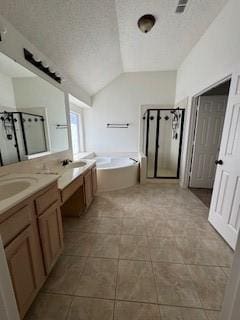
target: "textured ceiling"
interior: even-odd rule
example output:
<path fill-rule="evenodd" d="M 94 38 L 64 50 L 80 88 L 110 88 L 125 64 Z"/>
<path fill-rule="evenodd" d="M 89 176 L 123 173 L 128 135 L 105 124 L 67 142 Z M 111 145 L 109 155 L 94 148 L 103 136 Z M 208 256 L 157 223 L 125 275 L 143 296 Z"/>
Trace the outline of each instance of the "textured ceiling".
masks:
<path fill-rule="evenodd" d="M 179 0 L 38 0 L 0 0 L 0 6 L 1 14 L 7 19 L 29 40 L 42 52 L 58 65 L 61 65 L 66 74 L 74 81 L 90 93 L 94 94 L 106 85 L 123 71 L 137 71 L 176 70 L 187 55 L 228 0 L 190 0 L 184 14 L 180 15 L 175 14 L 175 9 Z M 142 34 L 137 27 L 137 21 L 140 16 L 147 13 L 155 14 L 157 20 L 156 24 L 149 34 Z"/>
<path fill-rule="evenodd" d="M 70 78 L 91 94 L 95 93 L 123 71 L 120 52 L 119 38 L 115 4 L 114 0 L 10 0 L 0 0 L 0 13 L 7 19 L 31 42 L 51 60 L 57 65 L 61 65 Z"/>
<path fill-rule="evenodd" d="M 120 44 L 124 71 L 143 71 L 166 70 L 177 70 L 181 63 L 194 45 L 198 41 L 209 25 L 228 1 L 229 0 L 189 0 L 186 10 L 183 14 L 176 14 L 175 10 L 179 0 L 116 0 L 117 13 L 119 26 Z M 144 34 L 136 29 L 136 22 L 140 16 L 147 13 L 153 14 L 157 20 L 155 25 L 149 34 Z"/>

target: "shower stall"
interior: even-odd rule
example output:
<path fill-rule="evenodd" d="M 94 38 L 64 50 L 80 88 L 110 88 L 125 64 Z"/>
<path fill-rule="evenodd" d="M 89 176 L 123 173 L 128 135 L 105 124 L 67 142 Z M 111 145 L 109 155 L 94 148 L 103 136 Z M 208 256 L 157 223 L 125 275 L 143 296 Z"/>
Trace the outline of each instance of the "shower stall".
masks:
<path fill-rule="evenodd" d="M 0 113 L 0 165 L 2 166 L 8 164 L 14 163 L 18 161 L 26 160 L 28 155 L 30 155 L 47 151 L 47 144 L 45 122 L 44 116 L 25 112 L 14 112 L 4 111 Z"/>
<path fill-rule="evenodd" d="M 147 158 L 147 178 L 160 178 L 177 179 L 179 178 L 180 164 L 182 140 L 184 117 L 184 109 L 147 109 L 143 116 L 143 150 Z"/>

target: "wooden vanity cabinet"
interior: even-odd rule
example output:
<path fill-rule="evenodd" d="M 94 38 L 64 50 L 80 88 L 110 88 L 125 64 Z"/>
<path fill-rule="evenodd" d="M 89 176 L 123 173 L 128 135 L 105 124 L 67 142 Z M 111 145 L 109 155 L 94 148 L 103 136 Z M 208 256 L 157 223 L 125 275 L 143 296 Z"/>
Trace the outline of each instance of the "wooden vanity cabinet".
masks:
<path fill-rule="evenodd" d="M 93 191 L 92 174 L 92 169 L 90 169 L 84 176 L 84 184 L 85 200 L 85 204 L 87 210 L 93 200 Z"/>
<path fill-rule="evenodd" d="M 44 277 L 43 268 L 41 274 L 38 273 L 39 266 L 43 267 L 41 256 L 41 252 L 39 250 L 36 246 L 35 239 L 36 236 L 33 227 L 30 225 L 25 229 L 5 248 L 5 252 L 8 264 L 11 277 L 19 312 L 21 319 L 24 316 L 39 290 L 43 282 Z"/>
<path fill-rule="evenodd" d="M 57 203 L 55 203 L 48 209 L 38 218 L 39 224 L 39 229 L 42 247 L 45 266 L 46 271 L 47 275 L 51 270 L 55 263 L 61 253 L 63 246 L 63 238 L 62 221 L 60 209 Z"/>
<path fill-rule="evenodd" d="M 38 233 L 38 229 L 37 222 L 33 200 L 31 198 L 13 208 L 1 215 L 0 224 L 0 230 L 5 250 L 6 257 L 8 264 L 19 312 L 21 319 L 24 316 L 31 304 L 46 278 L 43 262 L 40 241 Z"/>
<path fill-rule="evenodd" d="M 59 192 L 58 194 L 57 183 L 51 185 L 32 196 L 15 207 L 0 215 L 0 232 L 3 242 L 16 299 L 21 319 L 23 318 L 46 279 L 47 276 L 61 252 L 63 247 L 63 240 L 62 223 L 60 211 Z"/>
<path fill-rule="evenodd" d="M 96 195 L 97 191 L 97 170 L 95 165 L 91 170 L 92 176 L 92 189 L 93 195 Z"/>
<path fill-rule="evenodd" d="M 41 243 L 43 253 L 43 257 L 46 274 L 49 274 L 57 259 L 61 253 L 63 248 L 63 235 L 62 220 L 60 208 L 60 203 L 59 192 L 56 184 L 42 191 L 37 197 L 35 201 L 36 209 L 36 213 L 38 217 L 38 224 Z"/>
<path fill-rule="evenodd" d="M 62 190 L 60 191 L 62 204 L 61 207 L 61 212 L 63 216 L 70 216 L 74 217 L 79 216 L 85 212 L 90 206 L 97 191 L 97 178 L 96 165 L 87 170 L 84 174 L 78 177 Z"/>

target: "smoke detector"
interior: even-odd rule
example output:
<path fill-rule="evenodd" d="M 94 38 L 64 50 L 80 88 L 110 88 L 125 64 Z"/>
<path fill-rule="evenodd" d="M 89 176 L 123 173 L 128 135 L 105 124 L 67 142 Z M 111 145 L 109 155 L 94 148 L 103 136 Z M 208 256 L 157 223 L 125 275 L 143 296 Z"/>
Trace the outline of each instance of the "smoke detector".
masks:
<path fill-rule="evenodd" d="M 138 22 L 138 26 L 140 30 L 144 33 L 148 33 L 153 27 L 156 21 L 156 20 L 154 16 L 150 14 L 146 14 L 139 18 Z"/>

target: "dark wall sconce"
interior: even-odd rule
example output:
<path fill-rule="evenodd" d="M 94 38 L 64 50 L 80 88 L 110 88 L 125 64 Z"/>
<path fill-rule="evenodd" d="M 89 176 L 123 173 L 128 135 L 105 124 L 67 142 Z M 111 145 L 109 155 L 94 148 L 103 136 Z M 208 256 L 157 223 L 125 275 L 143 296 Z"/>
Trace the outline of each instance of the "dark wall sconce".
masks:
<path fill-rule="evenodd" d="M 63 82 L 62 81 L 62 78 L 55 73 L 56 72 L 51 72 L 49 68 L 44 66 L 42 61 L 37 61 L 34 59 L 34 55 L 31 52 L 24 48 L 24 55 L 25 59 L 37 68 L 59 83 Z"/>

